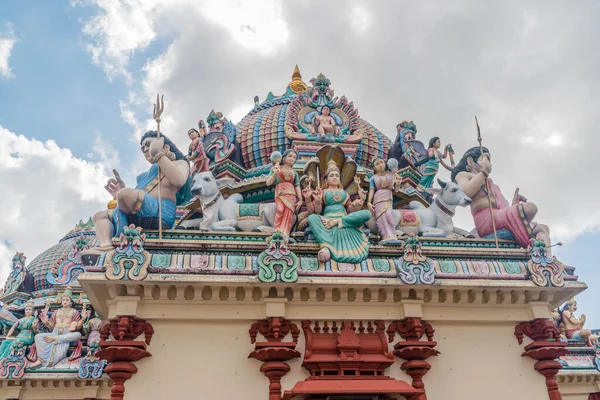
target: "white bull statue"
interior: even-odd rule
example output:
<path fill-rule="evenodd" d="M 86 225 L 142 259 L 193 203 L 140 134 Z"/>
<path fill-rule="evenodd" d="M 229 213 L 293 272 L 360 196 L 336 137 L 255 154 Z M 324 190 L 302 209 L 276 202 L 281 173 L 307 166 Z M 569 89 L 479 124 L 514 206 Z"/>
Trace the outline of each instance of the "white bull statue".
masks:
<path fill-rule="evenodd" d="M 209 172 L 199 172 L 194 176 L 191 191 L 192 195 L 199 199 L 201 207 L 198 211 L 202 212 L 203 218 L 184 221 L 180 226 L 190 229 L 194 229 L 218 231 L 242 231 L 246 232 L 257 231 L 268 233 L 273 232 L 273 224 L 275 219 L 276 209 L 276 203 L 251 203 L 241 204 L 244 198 L 239 194 L 233 194 L 226 199 L 221 194 L 219 188 L 219 181 Z"/>
<path fill-rule="evenodd" d="M 470 205 L 472 201 L 455 182 L 445 182 L 437 179 L 441 189 L 430 189 L 428 191 L 438 193 L 432 205 L 427 208 L 419 202 L 415 201 L 410 202 L 407 209 L 394 210 L 394 219 L 396 230 L 399 234 L 409 234 L 413 233 L 425 237 L 454 237 L 454 227 L 452 219 L 454 215 L 456 207 L 460 206 L 464 207 Z M 375 233 L 377 232 L 375 218 L 372 217 L 367 223 L 368 228 Z"/>

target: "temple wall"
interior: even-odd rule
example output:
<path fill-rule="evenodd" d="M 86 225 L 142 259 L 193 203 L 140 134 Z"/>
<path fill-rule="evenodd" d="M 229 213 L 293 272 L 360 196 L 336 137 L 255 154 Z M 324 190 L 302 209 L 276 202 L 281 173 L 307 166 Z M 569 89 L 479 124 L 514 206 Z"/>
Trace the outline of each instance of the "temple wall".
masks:
<path fill-rule="evenodd" d="M 249 341 L 248 330 L 252 321 L 218 322 L 191 322 L 158 320 L 152 322 L 155 331 L 150 348 L 152 357 L 136 362 L 140 372 L 126 383 L 126 398 L 141 399 L 170 399 L 176 392 L 178 400 L 204 398 L 242 398 L 250 400 L 265 400 L 268 395 L 268 380 L 259 370 L 261 362 L 246 357 L 255 348 Z M 520 356 L 523 350 L 514 337 L 514 323 L 453 323 L 432 321 L 436 331 L 435 338 L 439 343 L 437 349 L 443 354 L 429 359 L 433 367 L 424 379 L 429 399 L 449 398 L 456 400 L 485 398 L 489 400 L 513 398 L 517 399 L 546 400 L 548 396 L 543 377 L 533 369 L 534 361 Z M 291 389 L 295 382 L 307 378 L 307 373 L 301 367 L 301 358 L 290 361 L 292 369 L 282 380 L 283 389 Z M 397 361 L 387 372 L 391 377 L 411 381 L 400 369 L 401 360 Z M 304 350 L 304 337 L 302 333 L 297 348 L 302 354 Z M 578 400 L 579 396 L 568 398 Z"/>

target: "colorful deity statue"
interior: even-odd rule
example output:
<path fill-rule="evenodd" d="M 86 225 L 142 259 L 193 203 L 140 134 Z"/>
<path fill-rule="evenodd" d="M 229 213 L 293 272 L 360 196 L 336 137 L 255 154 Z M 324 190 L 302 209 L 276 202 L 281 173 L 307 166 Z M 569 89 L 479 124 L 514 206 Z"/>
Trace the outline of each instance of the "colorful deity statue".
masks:
<path fill-rule="evenodd" d="M 587 343 L 593 347 L 599 346 L 599 337 L 595 335 L 588 329 L 584 329 L 586 318 L 583 313 L 579 319 L 574 314 L 577 309 L 577 302 L 573 297 L 571 300 L 567 301 L 559 311 L 561 315 L 561 322 L 564 328 L 564 333 L 567 339 L 582 340 L 589 342 Z"/>
<path fill-rule="evenodd" d="M 432 187 L 440 164 L 450 172 L 454 167 L 453 152 L 451 144 L 446 145 L 443 155 L 439 151 L 440 145 L 441 145 L 439 137 L 434 137 L 430 139 L 428 149 L 428 159 L 424 166 L 423 175 L 419 183 L 419 187 L 428 189 Z M 448 155 L 450 153 L 451 166 L 448 166 L 444 161 Z"/>
<path fill-rule="evenodd" d="M 272 169 L 266 183 L 269 186 L 275 184 L 275 194 L 276 212 L 274 224 L 274 230 L 282 233 L 287 242 L 295 219 L 295 214 L 301 207 L 303 202 L 299 179 L 297 172 L 292 169 L 297 159 L 298 155 L 296 151 L 292 149 L 288 149 L 282 155 L 274 151 L 272 159 L 274 160 Z"/>
<path fill-rule="evenodd" d="M 394 159 L 389 159 L 388 166 L 382 157 L 376 157 L 372 163 L 374 173 L 370 180 L 370 186 L 367 203 L 369 209 L 375 218 L 378 232 L 381 238 L 380 244 L 401 244 L 402 242 L 397 239 L 396 230 L 398 223 L 396 214 L 393 209 L 393 190 L 399 190 L 400 180 L 398 173 L 398 162 Z"/>
<path fill-rule="evenodd" d="M 472 199 L 471 210 L 477 233 L 480 237 L 493 237 L 492 212 L 497 232 L 498 238 L 513 239 L 517 241 L 521 247 L 525 248 L 529 246 L 531 237 L 542 240 L 546 243 L 546 254 L 550 257 L 550 245 L 549 228 L 545 225 L 533 222 L 534 217 L 537 213 L 537 207 L 520 194 L 518 187 L 510 204 L 506 199 L 498 186 L 489 177 L 492 170 L 491 156 L 487 148 L 483 147 L 483 155 L 479 147 L 473 147 L 466 152 L 456 167 L 452 170 L 451 177 L 463 190 L 465 194 Z M 489 198 L 486 187 L 486 179 L 490 189 Z M 492 213 L 490 212 L 489 202 L 491 202 Z"/>
<path fill-rule="evenodd" d="M 24 265 L 26 258 L 23 253 L 18 252 L 13 256 L 12 263 L 12 268 L 4 287 L 3 296 L 7 295 L 13 292 L 18 291 L 25 281 L 27 274 L 27 272 Z"/>
<path fill-rule="evenodd" d="M 368 237 L 362 232 L 361 227 L 372 217 L 369 210 L 361 210 L 366 198 L 366 192 L 359 187 L 359 181 L 354 172 L 349 175 L 344 166 L 352 163 L 352 160 L 344 160 L 341 164 L 331 159 L 327 164 L 322 178 L 323 182 L 322 188 L 318 186 L 313 190 L 311 186 L 305 188 L 303 194 L 309 212 L 308 223 L 315 237 L 321 248 L 318 255 L 320 261 L 325 262 L 330 259 L 344 263 L 359 263 L 368 257 Z M 358 189 L 358 198 L 351 200 L 350 195 L 343 185 L 342 178 L 346 180 L 348 176 L 353 177 L 353 186 Z"/>
<path fill-rule="evenodd" d="M 147 131 L 140 140 L 142 154 L 151 165 L 149 170 L 137 177 L 137 184 L 135 188 L 128 188 L 115 170 L 115 178 L 109 180 L 105 188 L 110 193 L 117 199 L 117 208 L 96 213 L 93 219 L 100 246 L 84 252 L 89 254 L 94 253 L 108 251 L 113 249 L 112 238 L 117 237 L 122 233 L 124 228 L 132 223 L 143 228 L 152 229 L 158 228 L 159 222 L 159 186 L 161 191 L 162 227 L 171 228 L 174 223 L 176 215 L 176 205 L 189 201 L 189 186 L 191 182 L 189 165 L 184 155 L 169 138 L 154 131 Z"/>
<path fill-rule="evenodd" d="M 204 147 L 204 151 L 209 160 L 217 164 L 222 162 L 227 159 L 239 165 L 242 165 L 241 156 L 241 151 L 239 143 L 236 139 L 237 130 L 234 124 L 226 119 L 221 112 L 216 112 L 212 109 L 207 118 L 208 132 L 203 138 Z"/>
<path fill-rule="evenodd" d="M 76 309 L 72 307 L 73 299 L 72 289 L 69 287 L 60 295 L 61 307 L 54 312 L 49 319 L 48 314 L 50 304 L 46 303 L 46 308 L 40 313 L 40 320 L 45 327 L 53 331 L 49 333 L 40 333 L 35 336 L 35 342 L 37 354 L 37 359 L 30 367 L 35 367 L 40 365 L 44 367 L 53 367 L 67 357 L 67 353 L 71 343 L 74 343 L 80 340 L 82 336 L 79 331 L 88 315 L 88 311 L 84 305 L 80 314 Z"/>
<path fill-rule="evenodd" d="M 39 321 L 34 314 L 34 306 L 33 299 L 27 302 L 24 310 L 25 316 L 17 321 L 10 329 L 7 334 L 5 339 L 0 346 L 0 359 L 7 357 L 15 346 L 20 343 L 24 346 L 31 346 L 34 342 L 34 336 L 38 331 L 38 325 Z M 15 330 L 19 331 L 18 336 L 12 337 Z"/>
<path fill-rule="evenodd" d="M 84 325 L 84 330 L 87 334 L 87 342 L 88 348 L 92 347 L 92 344 L 98 344 L 101 339 L 100 330 L 104 322 L 99 318 L 97 313 L 95 311 L 93 318 L 89 319 Z"/>
<path fill-rule="evenodd" d="M 209 171 L 209 166 L 210 160 L 206 155 L 204 150 L 203 137 L 199 130 L 193 129 L 188 130 L 188 135 L 191 141 L 189 148 L 188 154 L 186 158 L 191 164 L 190 169 L 190 173 L 193 174 L 199 172 Z"/>
<path fill-rule="evenodd" d="M 336 123 L 334 119 L 331 115 L 331 108 L 326 105 L 322 107 L 320 115 L 316 115 L 313 119 L 314 130 L 312 133 L 317 135 L 321 141 L 327 141 L 332 142 L 334 141 L 333 136 L 339 136 L 340 132 L 340 127 Z"/>
<path fill-rule="evenodd" d="M 415 123 L 412 121 L 404 121 L 396 125 L 397 133 L 396 138 L 389 153 L 389 158 L 393 158 L 397 160 L 401 169 L 409 166 L 414 169 L 422 172 L 422 167 L 419 167 L 428 160 L 428 154 L 422 142 L 416 140 L 417 129 Z"/>

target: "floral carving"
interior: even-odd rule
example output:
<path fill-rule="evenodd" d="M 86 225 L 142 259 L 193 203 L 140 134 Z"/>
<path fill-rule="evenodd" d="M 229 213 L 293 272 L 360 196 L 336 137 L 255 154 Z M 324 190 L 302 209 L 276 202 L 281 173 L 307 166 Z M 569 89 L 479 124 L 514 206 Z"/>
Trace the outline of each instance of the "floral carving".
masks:
<path fill-rule="evenodd" d="M 88 346 L 88 353 L 86 357 L 81 361 L 78 371 L 78 377 L 82 379 L 100 379 L 103 373 L 104 368 L 107 363 L 105 360 L 100 359 L 97 355 L 99 348 L 99 344 L 96 342 L 94 342 Z"/>
<path fill-rule="evenodd" d="M 16 341 L 13 345 L 9 356 L 3 359 L 0 363 L 0 378 L 5 379 L 18 379 L 22 378 L 25 372 L 25 369 L 29 363 L 25 356 L 26 346 L 22 342 Z"/>
<path fill-rule="evenodd" d="M 528 262 L 527 267 L 532 281 L 538 286 L 551 286 L 560 287 L 564 286 L 564 268 L 562 264 L 554 259 L 555 258 L 546 254 L 546 245 L 543 240 L 531 239 L 530 245 L 528 249 L 532 258 Z"/>
<path fill-rule="evenodd" d="M 258 256 L 258 277 L 261 282 L 270 282 L 279 281 L 289 283 L 297 282 L 298 276 L 298 271 L 299 259 L 288 247 L 281 232 L 275 232 L 269 241 L 267 249 Z"/>
<path fill-rule="evenodd" d="M 131 224 L 123 230 L 119 238 L 119 243 L 118 247 L 107 255 L 108 263 L 106 266 L 106 277 L 111 280 L 142 280 L 146 278 L 148 274 L 148 268 L 151 258 L 149 253 L 143 249 L 143 245 L 146 238 L 145 234 L 141 233 L 142 229 Z"/>
<path fill-rule="evenodd" d="M 422 253 L 422 245 L 418 237 L 412 234 L 406 238 L 404 245 L 404 252 L 403 256 L 398 262 L 398 277 L 403 283 L 410 284 L 433 284 L 435 277 L 435 270 L 433 264 Z"/>

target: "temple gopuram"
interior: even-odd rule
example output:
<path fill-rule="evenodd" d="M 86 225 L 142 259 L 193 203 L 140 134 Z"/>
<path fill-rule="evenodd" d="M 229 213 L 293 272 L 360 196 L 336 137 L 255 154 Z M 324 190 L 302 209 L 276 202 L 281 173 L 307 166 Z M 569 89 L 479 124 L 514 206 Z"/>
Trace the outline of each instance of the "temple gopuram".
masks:
<path fill-rule="evenodd" d="M 575 269 L 554 257 L 549 227 L 536 219 L 536 204 L 494 183 L 495 172 L 511 160 L 493 159 L 481 140 L 469 149 L 456 149 L 436 136 L 424 138 L 415 121 L 403 120 L 389 137 L 365 120 L 351 100 L 334 95 L 332 81 L 322 74 L 305 83 L 297 66 L 286 89 L 260 100 L 237 125 L 213 109 L 188 132 L 189 142 L 174 144 L 160 118 L 170 112 L 158 96 L 153 113 L 158 129 L 146 132 L 139 142 L 149 168 L 133 182 L 124 182 L 116 171 L 105 187 L 113 199 L 93 216 L 86 216 L 52 247 L 26 263 L 26 255 L 16 253 L 0 298 L 0 399 L 238 399 L 267 400 L 501 399 L 600 400 L 600 361 L 597 332 L 585 327 L 585 316 L 577 314 L 576 296 L 588 287 L 579 280 Z M 453 216 L 460 207 L 470 208 L 475 229 L 467 230 L 454 226 Z M 435 177 L 440 166 L 452 172 L 448 182 Z"/>

